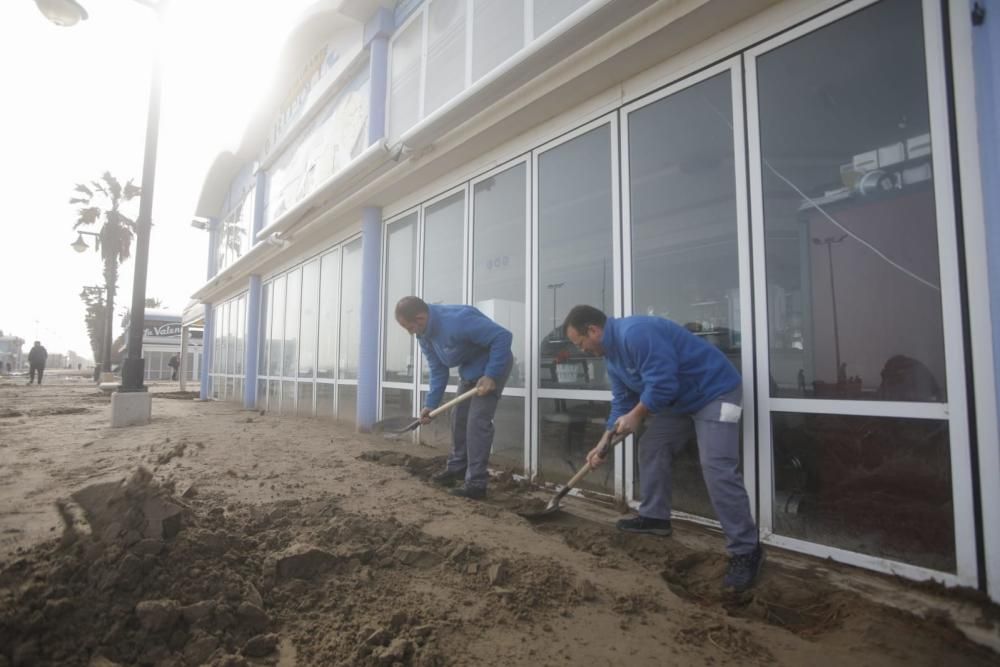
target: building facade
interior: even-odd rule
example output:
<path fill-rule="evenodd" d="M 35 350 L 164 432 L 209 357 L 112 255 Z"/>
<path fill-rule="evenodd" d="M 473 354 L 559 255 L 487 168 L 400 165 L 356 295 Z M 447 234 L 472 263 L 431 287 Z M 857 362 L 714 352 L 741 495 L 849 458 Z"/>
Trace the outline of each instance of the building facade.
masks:
<path fill-rule="evenodd" d="M 997 199 L 1000 20 L 969 0 L 510 0 L 317 2 L 290 37 L 278 71 L 293 86 L 261 108 L 238 152 L 220 155 L 207 177 L 196 214 L 209 219 L 209 278 L 194 296 L 206 306 L 196 315 L 208 341 L 202 395 L 283 413 L 339 419 L 366 430 L 380 417 L 417 414 L 429 380 L 418 346 L 392 319 L 395 300 L 414 293 L 433 303 L 471 303 L 514 332 L 515 366 L 498 411 L 493 463 L 542 482 L 564 482 L 600 436 L 611 391 L 603 361 L 578 354 L 558 327 L 572 305 L 586 302 L 616 316 L 647 314 L 673 319 L 720 348 L 744 376 L 743 472 L 765 543 L 902 576 L 984 588 L 1000 601 L 1000 463 L 997 417 L 1000 285 L 1000 203 Z M 675 464 L 674 511 L 694 521 L 714 522 L 693 442 Z M 592 493 L 637 504 L 643 489 L 633 445 L 627 441 L 605 472 L 583 484 Z M 445 447 L 448 434 L 437 424 L 419 437 Z"/>

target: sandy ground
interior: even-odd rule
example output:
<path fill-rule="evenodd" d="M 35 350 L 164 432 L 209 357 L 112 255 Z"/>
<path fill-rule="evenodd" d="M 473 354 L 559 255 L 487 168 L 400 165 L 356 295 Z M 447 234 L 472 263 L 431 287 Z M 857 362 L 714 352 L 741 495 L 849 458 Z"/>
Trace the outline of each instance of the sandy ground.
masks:
<path fill-rule="evenodd" d="M 733 597 L 717 590 L 725 566 L 720 535 L 699 526 L 678 523 L 671 539 L 616 533 L 616 511 L 572 498 L 565 503 L 570 511 L 532 525 L 515 512 L 548 497 L 501 474 L 484 503 L 454 498 L 425 481 L 441 464 L 443 451 L 364 435 L 325 421 L 288 419 L 176 395 L 176 385 L 154 387 L 153 422 L 145 427 L 109 429 L 109 400 L 83 379 L 49 376 L 42 387 L 0 378 L 0 665 L 572 665 L 996 665 L 1000 657 L 981 643 L 1000 646 L 997 608 L 970 591 L 958 595 L 771 549 L 760 584 L 750 593 Z"/>

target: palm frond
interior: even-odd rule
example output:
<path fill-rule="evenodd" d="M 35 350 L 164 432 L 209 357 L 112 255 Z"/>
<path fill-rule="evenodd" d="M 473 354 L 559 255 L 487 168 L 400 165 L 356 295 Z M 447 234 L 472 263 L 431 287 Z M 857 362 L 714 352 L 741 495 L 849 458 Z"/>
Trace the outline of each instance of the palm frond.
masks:
<path fill-rule="evenodd" d="M 77 184 L 74 189 L 76 191 L 88 195 L 88 197 L 92 197 L 94 192 L 82 184 Z"/>
<path fill-rule="evenodd" d="M 107 190 L 97 181 L 91 181 L 91 185 L 96 192 L 102 193 L 108 196 L 110 196 Z"/>
<path fill-rule="evenodd" d="M 101 209 L 97 207 L 78 208 L 78 220 L 74 225 L 74 229 L 82 225 L 90 225 L 95 223 L 98 219 L 101 213 Z"/>
<path fill-rule="evenodd" d="M 121 186 L 118 180 L 113 177 L 109 171 L 105 171 L 101 178 L 106 182 L 110 195 L 115 202 L 121 198 L 122 192 Z"/>
<path fill-rule="evenodd" d="M 86 204 L 90 202 L 90 198 L 82 198 L 74 197 L 69 199 L 69 204 Z"/>
<path fill-rule="evenodd" d="M 126 184 L 124 188 L 123 197 L 124 200 L 128 201 L 132 199 L 141 194 L 141 187 L 133 185 L 133 179 L 130 179 Z"/>

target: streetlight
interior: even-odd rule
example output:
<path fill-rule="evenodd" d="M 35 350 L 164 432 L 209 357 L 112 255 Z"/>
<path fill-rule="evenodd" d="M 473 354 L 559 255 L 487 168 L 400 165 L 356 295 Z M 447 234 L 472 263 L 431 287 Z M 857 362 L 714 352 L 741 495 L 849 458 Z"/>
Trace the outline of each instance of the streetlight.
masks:
<path fill-rule="evenodd" d="M 136 223 L 136 250 L 132 297 L 131 324 L 129 328 L 127 346 L 127 357 L 123 363 L 121 392 L 144 392 L 144 362 L 142 356 L 142 343 L 150 227 L 155 177 L 161 89 L 161 66 L 159 54 L 159 39 L 157 39 L 154 48 L 145 140 L 139 214 Z M 87 11 L 74 0 L 36 0 L 36 4 L 44 16 L 57 25 L 70 26 L 87 18 Z M 168 0 L 132 0 L 153 10 L 161 19 Z"/>
<path fill-rule="evenodd" d="M 557 290 L 566 284 L 563 282 L 556 283 L 547 284 L 547 288 L 553 290 L 553 305 L 552 324 L 553 336 L 556 336 L 555 332 L 557 326 L 556 322 L 557 318 L 557 307 L 556 300 Z"/>
<path fill-rule="evenodd" d="M 105 301 L 105 307 L 106 311 L 105 334 L 101 342 L 102 352 L 102 371 L 106 373 L 112 373 L 111 355 L 112 351 L 114 314 L 112 304 Z M 85 235 L 95 237 L 94 251 L 99 252 L 100 248 L 100 234 L 78 230 L 78 239 L 69 245 L 78 253 L 84 253 L 89 247 L 83 237 Z M 106 284 L 102 289 L 106 295 L 111 296 L 114 286 Z"/>
<path fill-rule="evenodd" d="M 827 237 L 823 239 L 816 238 L 812 238 L 812 243 L 819 246 L 824 245 L 828 248 L 829 273 L 831 292 L 833 326 L 835 349 L 836 375 L 839 385 L 841 381 L 841 361 L 839 340 L 838 319 L 835 289 L 834 274 L 832 254 L 832 245 L 843 242 L 847 237 L 847 233 L 837 237 Z"/>

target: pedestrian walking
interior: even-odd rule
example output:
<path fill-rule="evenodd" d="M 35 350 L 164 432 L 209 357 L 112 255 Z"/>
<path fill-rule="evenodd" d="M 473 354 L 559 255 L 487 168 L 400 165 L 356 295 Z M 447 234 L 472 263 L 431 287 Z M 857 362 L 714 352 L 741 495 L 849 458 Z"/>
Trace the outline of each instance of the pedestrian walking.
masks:
<path fill-rule="evenodd" d="M 37 374 L 37 383 L 41 385 L 47 359 L 48 355 L 46 348 L 38 341 L 34 341 L 33 346 L 29 352 L 28 356 L 29 366 L 29 385 L 33 383 Z"/>

